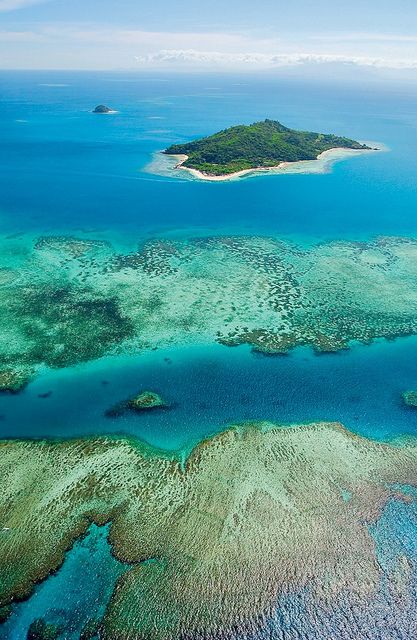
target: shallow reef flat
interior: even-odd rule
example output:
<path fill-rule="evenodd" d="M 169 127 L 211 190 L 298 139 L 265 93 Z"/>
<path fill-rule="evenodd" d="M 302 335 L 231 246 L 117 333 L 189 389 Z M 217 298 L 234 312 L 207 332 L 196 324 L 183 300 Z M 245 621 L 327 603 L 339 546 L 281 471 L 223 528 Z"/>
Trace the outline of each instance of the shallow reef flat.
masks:
<path fill-rule="evenodd" d="M 268 237 L 219 237 L 191 239 L 186 241 L 155 240 L 145 243 L 136 252 L 125 254 L 115 251 L 107 242 L 51 236 L 35 240 L 29 249 L 26 242 L 19 251 L 19 239 L 13 241 L 15 260 L 11 261 L 10 252 L 1 255 L 7 275 L 0 284 L 0 367 L 11 375 L 16 367 L 22 384 L 40 366 L 63 367 L 117 352 L 127 353 L 179 344 L 219 342 L 228 345 L 247 343 L 264 352 L 283 353 L 298 345 L 310 345 L 318 351 L 334 351 L 345 348 L 351 340 L 369 341 L 377 337 L 391 337 L 417 333 L 417 241 L 405 238 L 381 238 L 368 242 L 326 242 L 307 249 Z"/>
<path fill-rule="evenodd" d="M 87 531 L 89 524 L 111 522 L 109 538 L 115 557 L 131 566 L 118 580 L 101 625 L 101 638 L 128 640 L 143 640 L 247 638 L 334 638 L 334 629 L 343 629 L 343 639 L 378 637 L 376 628 L 391 616 L 396 630 L 389 638 L 412 638 L 415 617 L 403 616 L 416 584 L 415 558 L 392 537 L 389 561 L 380 556 L 378 539 L 387 535 L 386 512 L 394 505 L 415 506 L 417 479 L 417 441 L 409 440 L 387 445 L 357 437 L 335 422 L 283 428 L 265 423 L 237 426 L 199 444 L 187 458 L 162 453 L 135 440 L 103 438 L 56 442 L 2 441 L 0 445 L 0 577 L 0 608 L 30 595 L 34 585 L 60 565 L 73 542 Z M 373 608 L 373 635 L 358 628 L 362 613 Z M 322 629 L 321 633 L 305 636 L 306 620 L 313 630 Z M 291 627 L 286 634 L 282 616 L 291 616 Z M 409 539 L 415 539 L 417 517 Z"/>

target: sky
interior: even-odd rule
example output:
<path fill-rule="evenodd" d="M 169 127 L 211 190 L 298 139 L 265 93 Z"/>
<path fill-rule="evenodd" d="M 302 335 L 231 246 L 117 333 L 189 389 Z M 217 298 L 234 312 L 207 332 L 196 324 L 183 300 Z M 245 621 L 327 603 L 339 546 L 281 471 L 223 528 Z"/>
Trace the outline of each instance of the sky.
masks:
<path fill-rule="evenodd" d="M 188 70 L 269 70 L 332 65 L 391 72 L 417 71 L 417 0 L 205 0 L 34 0 L 0 0 L 0 69 L 19 69 Z"/>

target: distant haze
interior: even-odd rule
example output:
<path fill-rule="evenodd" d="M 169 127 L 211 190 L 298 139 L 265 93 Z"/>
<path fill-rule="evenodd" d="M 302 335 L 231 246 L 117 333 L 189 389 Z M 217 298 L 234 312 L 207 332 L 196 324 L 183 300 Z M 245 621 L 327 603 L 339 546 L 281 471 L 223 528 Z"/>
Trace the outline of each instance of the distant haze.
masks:
<path fill-rule="evenodd" d="M 178 3 L 157 0 L 147 3 L 136 0 L 72 0 L 0 0 L 0 69 L 105 69 L 238 71 L 255 70 L 281 70 L 286 68 L 305 67 L 312 71 L 335 64 L 349 73 L 351 67 L 375 70 L 377 74 L 388 72 L 405 76 L 417 77 L 417 5 L 414 0 L 351 0 L 347 2 L 340 0 L 295 0 L 291 3 L 274 0 L 261 0 L 255 3 L 248 0 L 211 0 L 207 3 L 185 0 Z"/>

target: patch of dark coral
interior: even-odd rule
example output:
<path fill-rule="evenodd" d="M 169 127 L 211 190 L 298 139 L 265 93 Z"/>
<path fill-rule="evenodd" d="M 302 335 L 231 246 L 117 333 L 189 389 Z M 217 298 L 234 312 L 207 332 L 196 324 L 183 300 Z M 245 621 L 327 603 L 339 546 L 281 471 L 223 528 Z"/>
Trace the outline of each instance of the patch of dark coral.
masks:
<path fill-rule="evenodd" d="M 0 311 L 6 321 L 15 323 L 26 340 L 27 347 L 23 353 L 13 355 L 13 359 L 17 360 L 21 363 L 34 365 L 43 363 L 51 367 L 63 367 L 98 358 L 102 356 L 125 340 L 134 336 L 134 327 L 132 321 L 121 314 L 116 298 L 104 298 L 95 296 L 89 291 L 69 287 L 56 289 L 23 287 L 16 290 L 6 309 Z M 7 358 L 0 355 L 0 363 L 7 364 Z"/>

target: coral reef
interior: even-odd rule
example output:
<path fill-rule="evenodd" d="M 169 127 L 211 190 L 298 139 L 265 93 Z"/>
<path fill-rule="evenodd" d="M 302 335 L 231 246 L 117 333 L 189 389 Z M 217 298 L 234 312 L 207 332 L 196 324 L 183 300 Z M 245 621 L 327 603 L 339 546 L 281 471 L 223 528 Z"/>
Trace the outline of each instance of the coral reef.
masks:
<path fill-rule="evenodd" d="M 31 624 L 28 633 L 27 640 L 57 640 L 61 634 L 62 630 L 58 627 L 54 625 L 46 623 L 43 619 L 38 619 Z"/>
<path fill-rule="evenodd" d="M 29 595 L 34 584 L 62 563 L 66 551 L 90 524 L 111 521 L 110 540 L 115 556 L 131 565 L 118 582 L 103 622 L 102 637 L 129 640 L 170 640 L 182 638 L 233 638 L 259 633 L 276 613 L 278 600 L 307 590 L 318 612 L 344 599 L 344 636 L 350 640 L 358 636 L 348 630 L 356 628 L 355 613 L 374 599 L 384 579 L 385 569 L 379 560 L 370 527 L 377 523 L 390 499 L 412 502 L 414 495 L 401 487 L 417 485 L 417 445 L 414 440 L 396 446 L 377 443 L 351 434 L 338 424 L 319 423 L 282 429 L 269 424 L 236 426 L 198 445 L 186 459 L 152 449 L 139 441 L 111 438 L 100 438 L 59 442 L 5 441 L 0 444 L 0 474 L 3 480 L 0 498 L 0 523 L 8 529 L 0 537 L 0 607 Z M 396 588 L 406 597 L 409 584 L 405 575 Z"/>
<path fill-rule="evenodd" d="M 143 391 L 134 397 L 120 402 L 106 410 L 105 415 L 108 417 L 119 417 L 123 415 L 127 412 L 132 411 L 140 413 L 140 412 L 158 408 L 166 408 L 167 406 L 166 402 L 162 399 L 160 395 L 151 391 Z"/>
<path fill-rule="evenodd" d="M 417 391 L 413 390 L 408 390 L 410 391 L 405 391 L 402 395 L 403 400 L 404 402 L 407 406 L 417 408 Z"/>
<path fill-rule="evenodd" d="M 306 248 L 266 237 L 213 237 L 182 241 L 156 240 L 145 243 L 136 253 L 120 254 L 103 241 L 52 236 L 39 239 L 34 250 L 19 253 L 19 265 L 13 265 L 14 278 L 0 286 L 0 367 L 36 369 L 43 364 L 53 367 L 62 367 L 116 352 L 138 352 L 176 344 L 211 343 L 215 341 L 228 345 L 247 343 L 266 353 L 284 353 L 298 345 L 309 345 L 319 352 L 346 349 L 353 340 L 366 342 L 379 337 L 391 338 L 417 333 L 417 241 L 404 238 L 380 238 L 368 243 L 329 242 Z"/>
<path fill-rule="evenodd" d="M 70 236 L 41 236 L 37 241 L 35 245 L 35 250 L 51 250 L 63 254 L 67 254 L 74 259 L 80 258 L 90 251 L 99 248 L 104 248 L 109 247 L 108 243 L 98 240 L 82 239 Z"/>
<path fill-rule="evenodd" d="M 3 369 L 0 369 L 0 392 L 8 392 L 15 393 L 21 391 L 28 383 L 30 379 L 31 375 L 30 371 L 26 371 L 23 369 L 18 370 L 7 368 Z"/>
<path fill-rule="evenodd" d="M 0 607 L 0 624 L 6 621 L 7 619 L 10 615 L 12 611 L 12 607 L 11 605 L 8 605 Z"/>
<path fill-rule="evenodd" d="M 130 408 L 136 411 L 140 411 L 145 410 L 166 406 L 166 404 L 159 394 L 151 391 L 144 391 L 139 394 L 130 400 L 129 403 Z"/>

